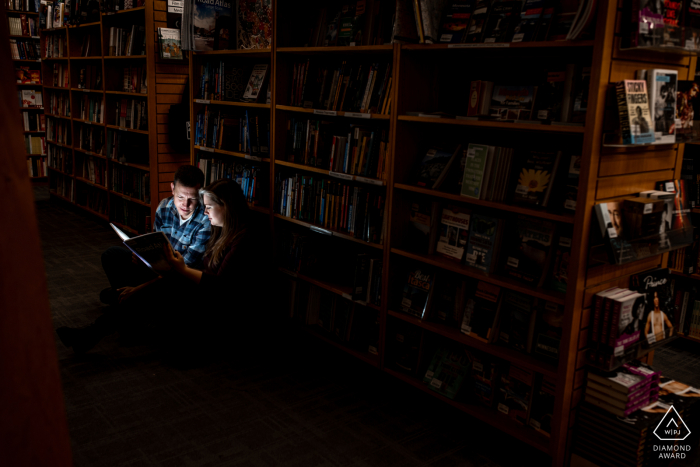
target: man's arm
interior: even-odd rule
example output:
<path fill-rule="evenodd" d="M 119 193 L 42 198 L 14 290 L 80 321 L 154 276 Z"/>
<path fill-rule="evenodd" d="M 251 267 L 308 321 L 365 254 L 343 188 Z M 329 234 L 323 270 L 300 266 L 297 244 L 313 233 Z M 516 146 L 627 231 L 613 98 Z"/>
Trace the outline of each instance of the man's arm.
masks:
<path fill-rule="evenodd" d="M 183 255 L 184 261 L 189 267 L 200 268 L 203 257 L 206 249 L 206 245 L 211 235 L 211 225 L 207 222 L 201 224 L 198 230 L 192 234 L 192 240 L 187 250 Z"/>

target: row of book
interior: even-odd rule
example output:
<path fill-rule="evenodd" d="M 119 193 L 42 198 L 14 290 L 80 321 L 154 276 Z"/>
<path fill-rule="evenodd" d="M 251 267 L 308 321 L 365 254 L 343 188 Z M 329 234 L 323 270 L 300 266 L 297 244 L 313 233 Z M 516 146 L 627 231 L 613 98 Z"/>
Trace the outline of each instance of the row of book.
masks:
<path fill-rule="evenodd" d="M 386 159 L 388 148 L 388 131 L 360 125 L 345 125 L 334 122 L 304 118 L 292 118 L 287 121 L 287 138 L 286 142 L 287 160 L 291 162 L 327 169 L 332 172 L 363 176 L 379 179 L 384 179 L 386 170 Z"/>
<path fill-rule="evenodd" d="M 180 60 L 184 60 L 184 57 L 181 44 L 181 32 L 179 29 L 169 28 L 158 28 L 158 42 L 160 57 L 161 59 Z"/>
<path fill-rule="evenodd" d="M 87 65 L 79 68 L 79 74 L 77 86 L 78 89 L 85 89 L 102 90 L 102 70 L 100 65 Z"/>
<path fill-rule="evenodd" d="M 256 157 L 269 157 L 270 147 L 270 131 L 269 116 L 264 113 L 260 113 L 246 111 L 236 114 L 227 112 L 218 111 L 206 104 L 197 114 L 195 124 L 195 145 L 205 148 L 209 148 L 246 153 Z"/>
<path fill-rule="evenodd" d="M 36 41 L 34 40 L 10 39 L 11 57 L 15 60 L 39 60 L 41 57 L 39 47 Z"/>
<path fill-rule="evenodd" d="M 37 22 L 34 17 L 33 17 L 22 14 L 18 16 L 20 17 L 12 16 L 7 17 L 9 25 L 10 35 L 19 36 L 31 36 L 35 37 L 39 36 L 39 30 Z"/>
<path fill-rule="evenodd" d="M 65 92 L 58 92 L 51 90 L 47 90 L 48 98 L 49 99 L 47 112 L 52 115 L 67 117 L 71 117 L 70 95 Z"/>
<path fill-rule="evenodd" d="M 115 109 L 115 125 L 124 128 L 146 131 L 148 130 L 147 102 L 143 99 L 132 99 L 122 98 L 116 102 Z"/>
<path fill-rule="evenodd" d="M 145 94 L 148 94 L 147 75 L 147 65 L 143 64 L 144 65 L 133 65 L 124 67 L 122 71 L 122 86 L 121 91 L 126 92 Z"/>
<path fill-rule="evenodd" d="M 98 189 L 92 186 L 81 183 L 77 184 L 76 204 L 84 207 L 92 211 L 105 216 L 107 215 L 107 202 L 108 197 L 107 193 L 103 190 Z"/>
<path fill-rule="evenodd" d="M 72 178 L 65 176 L 55 176 L 49 177 L 49 187 L 50 191 L 75 203 L 74 181 Z"/>
<path fill-rule="evenodd" d="M 256 205 L 265 204 L 266 197 L 267 176 L 267 172 L 263 167 L 219 160 L 201 158 L 201 152 L 198 158 L 197 165 L 205 175 L 205 185 L 220 179 L 231 179 L 237 182 L 241 187 L 247 201 Z"/>
<path fill-rule="evenodd" d="M 310 176 L 299 174 L 285 174 L 278 172 L 275 187 L 274 212 L 283 216 L 311 223 L 323 229 L 344 233 L 370 243 L 382 243 L 384 234 L 384 211 L 386 196 L 382 193 L 342 181 L 332 179 L 327 176 Z"/>
<path fill-rule="evenodd" d="M 60 120 L 49 118 L 47 121 L 46 137 L 48 142 L 57 143 L 67 145 L 71 145 L 71 125 L 70 121 Z"/>
<path fill-rule="evenodd" d="M 20 66 L 15 68 L 16 84 L 33 84 L 42 85 L 41 70 L 37 68 L 31 68 L 27 66 Z"/>
<path fill-rule="evenodd" d="M 55 87 L 68 88 L 70 87 L 69 68 L 67 64 L 62 64 L 54 63 L 52 69 L 52 78 L 51 85 Z"/>
<path fill-rule="evenodd" d="M 82 120 L 97 123 L 104 123 L 104 100 L 100 94 L 86 94 L 77 98 L 77 112 L 76 117 Z"/>
<path fill-rule="evenodd" d="M 66 24 L 65 19 L 66 14 L 65 3 L 56 1 L 52 3 L 48 3 L 44 15 L 44 9 L 42 8 L 40 12 L 40 25 L 45 25 L 45 29 L 61 28 Z"/>
<path fill-rule="evenodd" d="M 392 83 L 392 64 L 388 62 L 355 62 L 344 60 L 337 64 L 320 63 L 310 58 L 303 62 L 295 62 L 292 75 L 289 105 L 300 107 L 332 111 L 340 111 L 381 114 L 390 114 L 390 94 Z"/>
<path fill-rule="evenodd" d="M 47 150 L 48 166 L 64 173 L 71 176 L 73 172 L 73 155 L 70 149 L 52 145 L 48 145 Z"/>
<path fill-rule="evenodd" d="M 27 154 L 38 155 L 46 155 L 46 148 L 45 137 L 41 136 L 42 137 L 31 135 L 24 135 L 24 139 L 25 149 Z"/>
<path fill-rule="evenodd" d="M 140 233 L 150 232 L 152 226 L 150 212 L 150 208 L 136 203 L 130 202 L 119 196 L 112 196 L 109 200 L 109 217 L 112 222 L 126 226 Z"/>
<path fill-rule="evenodd" d="M 127 132 L 109 128 L 106 130 L 105 149 L 105 156 L 118 161 L 145 165 L 149 166 L 148 147 L 145 135 Z"/>
<path fill-rule="evenodd" d="M 5 0 L 5 6 L 8 11 L 15 11 L 34 12 L 34 13 L 38 12 L 37 9 L 38 6 L 36 2 L 32 0 Z"/>
<path fill-rule="evenodd" d="M 129 167 L 121 166 L 117 164 L 110 164 L 110 189 L 115 192 L 137 199 L 145 203 L 150 204 L 150 172 Z"/>
<path fill-rule="evenodd" d="M 18 100 L 20 108 L 43 108 L 43 100 L 42 93 L 40 89 L 23 89 L 17 91 Z"/>
<path fill-rule="evenodd" d="M 288 297 L 289 315 L 295 322 L 310 326 L 315 330 L 344 345 L 366 354 L 378 355 L 379 329 L 379 322 L 378 313 L 361 304 L 335 294 L 329 291 L 303 281 L 291 279 L 285 282 L 285 296 Z"/>
<path fill-rule="evenodd" d="M 588 403 L 620 417 L 628 417 L 636 411 L 657 401 L 659 396 L 660 373 L 647 365 L 637 361 L 633 361 L 622 365 L 617 371 L 606 373 L 600 373 L 589 370 L 584 399 Z"/>
<path fill-rule="evenodd" d="M 23 125 L 24 131 L 45 131 L 46 127 L 45 114 L 41 113 L 22 112 L 23 120 Z"/>
<path fill-rule="evenodd" d="M 102 154 L 105 142 L 105 133 L 102 128 L 85 125 L 79 125 L 77 138 L 78 140 L 78 149 L 95 153 L 96 154 Z"/>
<path fill-rule="evenodd" d="M 595 405 L 585 401 L 578 408 L 572 460 L 579 456 L 597 465 L 614 466 L 630 465 L 645 466 L 672 465 L 690 457 L 692 447 L 697 445 L 697 434 L 689 429 L 697 419 L 699 391 L 689 385 L 661 375 L 658 385 L 658 399 L 627 416 L 617 416 Z M 619 400 L 619 393 L 610 389 L 607 394 L 610 400 Z"/>
<path fill-rule="evenodd" d="M 28 172 L 30 177 L 48 177 L 48 167 L 46 157 L 28 157 L 27 162 Z"/>
<path fill-rule="evenodd" d="M 497 358 L 489 354 L 452 343 L 438 343 L 435 350 L 431 352 L 423 351 L 429 359 L 427 365 L 419 365 L 419 347 L 420 337 L 419 328 L 402 323 L 397 323 L 395 331 L 391 333 L 387 351 L 392 357 L 393 366 L 400 371 L 412 373 L 419 371 L 418 376 L 428 388 L 450 399 L 478 404 L 495 411 L 494 417 L 504 416 L 519 424 L 533 429 L 546 436 L 550 436 L 556 384 L 554 380 L 512 363 Z"/>
<path fill-rule="evenodd" d="M 107 177 L 107 164 L 105 160 L 89 156 L 77 162 L 76 165 L 82 178 L 103 187 L 106 187 Z"/>
<path fill-rule="evenodd" d="M 383 261 L 380 257 L 364 252 L 357 252 L 352 255 L 348 264 L 348 274 L 344 277 L 334 278 L 350 289 L 349 298 L 354 300 L 381 306 L 381 286 Z M 320 258 L 326 254 L 318 243 L 318 239 L 305 233 L 291 232 L 283 236 L 278 258 L 280 266 L 288 272 L 305 274 L 313 278 L 322 274 L 324 261 Z"/>
<path fill-rule="evenodd" d="M 559 354 L 559 343 L 561 339 L 561 317 L 564 309 L 555 303 L 508 290 L 484 281 L 464 280 L 445 274 L 436 274 L 432 268 L 423 267 L 408 270 L 401 297 L 401 311 L 423 320 L 436 322 L 452 328 L 459 328 L 461 332 L 481 341 L 506 346 L 527 354 L 531 353 L 543 359 L 557 362 Z"/>
<path fill-rule="evenodd" d="M 363 0 L 354 2 L 339 2 L 320 8 L 313 23 L 307 30 L 308 35 L 305 44 L 310 47 L 333 46 L 353 46 L 380 45 L 392 42 L 392 23 L 395 12 L 394 3 L 375 0 Z"/>
<path fill-rule="evenodd" d="M 66 57 L 67 55 L 66 49 L 67 45 L 67 41 L 65 37 L 61 34 L 50 34 L 45 36 L 44 49 L 44 54 L 42 58 L 57 58 Z"/>
<path fill-rule="evenodd" d="M 145 55 L 146 51 L 146 44 L 145 27 L 133 24 L 130 29 L 115 27 L 109 27 L 109 43 L 108 56 L 122 56 Z"/>
<path fill-rule="evenodd" d="M 241 64 L 229 59 L 225 59 L 217 61 L 207 61 L 201 64 L 199 69 L 200 85 L 197 93 L 200 99 L 209 100 L 256 102 L 261 95 L 268 97 L 266 102 L 269 103 L 269 79 L 268 72 L 269 64 L 261 63 L 250 65 Z M 245 77 L 249 78 L 245 82 Z"/>

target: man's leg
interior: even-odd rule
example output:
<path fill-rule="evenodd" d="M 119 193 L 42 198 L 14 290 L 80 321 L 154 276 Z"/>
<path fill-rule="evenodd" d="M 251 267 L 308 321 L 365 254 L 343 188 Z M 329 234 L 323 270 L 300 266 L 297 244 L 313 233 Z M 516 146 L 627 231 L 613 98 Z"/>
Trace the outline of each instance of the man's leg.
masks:
<path fill-rule="evenodd" d="M 102 265 L 112 288 L 117 289 L 128 286 L 134 287 L 157 277 L 155 273 L 153 272 L 139 260 L 138 264 L 132 263 L 132 254 L 128 249 L 121 247 L 111 247 L 102 254 Z"/>

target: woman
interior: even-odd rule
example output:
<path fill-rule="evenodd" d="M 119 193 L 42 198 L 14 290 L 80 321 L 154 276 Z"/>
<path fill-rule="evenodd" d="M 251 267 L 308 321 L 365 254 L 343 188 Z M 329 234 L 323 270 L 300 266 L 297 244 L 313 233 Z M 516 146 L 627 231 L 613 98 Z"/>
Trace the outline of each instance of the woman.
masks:
<path fill-rule="evenodd" d="M 255 310 L 265 306 L 260 301 L 264 294 L 258 293 L 267 278 L 267 248 L 258 248 L 263 237 L 252 221 L 248 206 L 240 186 L 233 180 L 224 179 L 215 182 L 199 191 L 212 227 L 212 232 L 204 257 L 203 271 L 187 267 L 181 254 L 166 247 L 165 256 L 172 269 L 158 281 L 111 308 L 87 328 L 79 329 L 65 327 L 56 329 L 61 341 L 77 353 L 88 352 L 104 337 L 118 331 L 130 331 L 148 319 L 155 319 L 158 327 L 167 331 L 164 335 L 169 341 L 181 347 L 183 343 L 212 342 L 221 337 L 229 338 L 236 329 L 243 330 L 251 325 Z M 224 332 L 217 336 L 217 330 Z"/>

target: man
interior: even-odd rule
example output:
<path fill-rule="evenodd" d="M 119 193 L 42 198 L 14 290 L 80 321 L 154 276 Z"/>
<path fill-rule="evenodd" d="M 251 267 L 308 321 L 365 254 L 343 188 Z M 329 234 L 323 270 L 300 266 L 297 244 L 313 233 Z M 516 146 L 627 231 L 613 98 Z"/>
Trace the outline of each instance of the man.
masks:
<path fill-rule="evenodd" d="M 201 268 L 202 258 L 211 233 L 209 218 L 204 213 L 204 208 L 199 202 L 199 191 L 204 181 L 204 175 L 199 168 L 189 165 L 183 165 L 176 171 L 171 187 L 173 196 L 162 200 L 157 208 L 153 230 L 163 232 L 175 250 L 182 254 L 187 265 L 196 269 Z M 156 281 L 159 277 L 147 267 L 127 249 L 122 247 L 111 247 L 102 254 L 102 264 L 111 286 L 100 293 L 100 300 L 106 304 L 111 304 L 125 299 Z"/>

